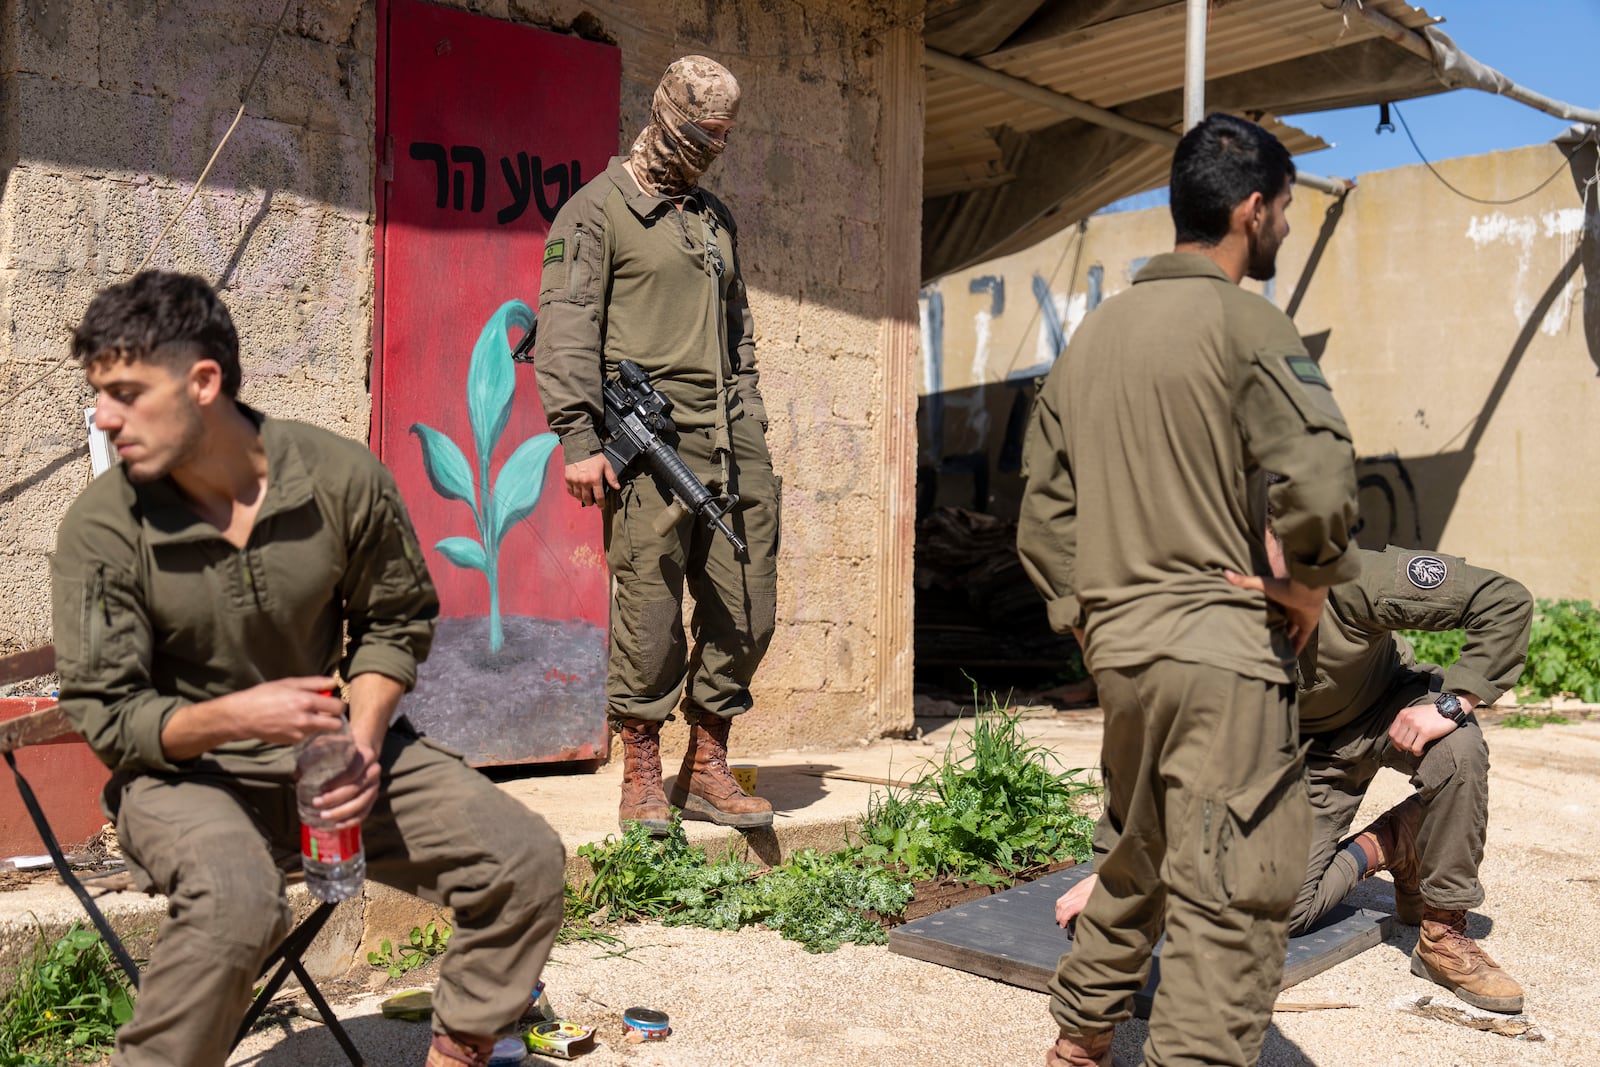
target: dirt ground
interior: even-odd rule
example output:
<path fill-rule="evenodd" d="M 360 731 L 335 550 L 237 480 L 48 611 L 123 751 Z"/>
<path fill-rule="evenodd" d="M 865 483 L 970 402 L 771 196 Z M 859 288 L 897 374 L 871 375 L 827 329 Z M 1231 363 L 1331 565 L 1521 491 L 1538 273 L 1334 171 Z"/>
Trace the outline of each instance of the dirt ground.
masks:
<path fill-rule="evenodd" d="M 592 1065 L 693 1065 L 893 1064 L 911 1066 L 1036 1064 L 1053 1035 L 1044 995 L 892 954 L 885 947 L 851 947 L 815 956 L 767 931 L 715 932 L 644 925 L 622 929 L 628 950 L 615 954 L 586 944 L 558 948 L 545 974 L 553 1004 L 562 1015 L 599 1028 L 597 1048 L 581 1059 Z M 1444 992 L 1411 975 L 1406 964 L 1417 931 L 1399 924 L 1390 940 L 1284 993 L 1279 1003 L 1351 1006 L 1275 1014 L 1261 1062 L 1266 1065 L 1445 1067 L 1577 1065 L 1600 1061 L 1600 1007 L 1591 948 L 1600 939 L 1600 723 L 1586 722 L 1524 730 L 1487 726 L 1492 758 L 1490 838 L 1482 874 L 1489 899 L 1471 917 L 1471 932 L 1522 981 L 1542 1042 L 1510 1038 L 1404 1012 L 1401 1001 Z M 336 1065 L 343 1062 L 326 1031 L 298 1020 L 286 1020 L 250 1039 L 229 1063 L 271 1067 Z M 421 1063 L 427 1040 L 427 1025 L 384 1020 L 377 1014 L 378 995 L 347 1002 L 340 1010 L 371 1064 Z M 1064 716 L 1031 725 L 1029 735 L 1048 740 L 1075 766 L 1098 744 L 1098 723 L 1090 716 Z M 621 1042 L 620 1012 L 636 1004 L 669 1012 L 674 1033 L 659 1045 L 631 1046 Z M 1401 798 L 1408 787 L 1400 775 L 1381 773 L 1360 817 L 1368 818 Z M 1118 1054 L 1137 1063 L 1145 1028 L 1135 1021 L 1119 1032 Z M 1381 877 L 1364 884 L 1356 903 L 1388 908 L 1389 886 Z"/>

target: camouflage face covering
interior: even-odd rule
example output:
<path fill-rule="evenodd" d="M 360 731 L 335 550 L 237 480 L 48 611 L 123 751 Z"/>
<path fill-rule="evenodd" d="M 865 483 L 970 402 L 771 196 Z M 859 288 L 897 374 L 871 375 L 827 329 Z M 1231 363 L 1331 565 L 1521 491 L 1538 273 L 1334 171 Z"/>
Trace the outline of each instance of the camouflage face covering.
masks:
<path fill-rule="evenodd" d="M 680 196 L 689 193 L 724 148 L 726 142 L 715 138 L 697 124 L 703 120 L 735 120 L 739 102 L 739 87 L 733 75 L 717 62 L 702 56 L 686 56 L 671 64 L 654 94 L 650 121 L 632 145 L 630 161 L 644 191 L 657 196 Z"/>

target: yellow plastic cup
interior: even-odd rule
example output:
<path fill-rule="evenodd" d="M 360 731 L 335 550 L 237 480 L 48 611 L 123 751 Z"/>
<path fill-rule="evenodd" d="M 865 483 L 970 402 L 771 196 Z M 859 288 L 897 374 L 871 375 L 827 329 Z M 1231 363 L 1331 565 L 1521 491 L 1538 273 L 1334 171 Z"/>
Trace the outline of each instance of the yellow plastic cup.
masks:
<path fill-rule="evenodd" d="M 748 795 L 755 796 L 758 768 L 751 764 L 735 764 L 730 766 L 730 772 L 742 790 Z"/>

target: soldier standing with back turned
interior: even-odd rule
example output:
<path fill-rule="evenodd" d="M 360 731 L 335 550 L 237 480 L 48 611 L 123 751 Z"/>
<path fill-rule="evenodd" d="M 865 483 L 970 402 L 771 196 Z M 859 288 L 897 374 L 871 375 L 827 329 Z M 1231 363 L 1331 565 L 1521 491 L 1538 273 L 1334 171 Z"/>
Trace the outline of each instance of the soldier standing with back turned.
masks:
<path fill-rule="evenodd" d="M 779 488 L 764 438 L 767 418 L 758 385 L 753 324 L 737 256 L 733 218 L 725 205 L 698 185 L 700 177 L 723 150 L 737 114 L 740 90 L 732 74 L 708 57 L 689 56 L 672 63 L 655 92 L 650 121 L 629 151 L 565 204 L 552 225 L 544 255 L 536 359 L 538 385 L 549 424 L 562 441 L 567 489 L 584 506 L 604 504 L 606 554 L 614 582 L 607 691 L 609 715 L 624 744 L 624 776 L 618 821 L 665 833 L 671 821 L 659 750 L 659 732 L 681 700 L 690 728 L 689 747 L 669 799 L 687 816 L 743 828 L 771 825 L 771 804 L 742 792 L 726 765 L 731 720 L 752 707 L 749 685 L 775 631 Z M 655 526 L 671 501 L 665 485 L 647 473 L 614 471 L 602 450 L 602 382 L 624 359 L 638 363 L 672 404 L 677 440 L 667 440 L 708 489 L 741 497 L 729 520 L 749 546 L 743 555 L 702 523 L 682 521 L 662 534 Z M 693 650 L 687 647 L 681 616 L 685 584 L 694 597 Z"/>
<path fill-rule="evenodd" d="M 1330 390 L 1288 319 L 1267 301 L 1238 287 L 1243 277 L 1270 279 L 1287 224 L 1294 166 L 1282 144 L 1256 125 L 1216 113 L 1187 133 L 1176 150 L 1170 180 L 1176 251 L 1151 259 L 1130 288 L 1087 317 L 1043 384 L 1030 429 L 1018 543 L 1023 565 L 1045 597 L 1053 626 L 1077 632 L 1099 687 L 1105 722 L 1102 755 L 1107 811 L 1096 847 L 1100 882 L 1078 920 L 1078 937 L 1051 984 L 1052 1012 L 1060 1031 L 1046 1063 L 1087 1067 L 1109 1064 L 1114 1024 L 1129 1016 L 1133 995 L 1145 984 L 1154 943 L 1164 924 L 1167 937 L 1145 1052 L 1148 1064 L 1255 1064 L 1281 977 L 1289 913 L 1301 884 L 1310 823 L 1291 682 L 1295 653 L 1315 627 L 1329 586 L 1355 574 L 1349 532 L 1357 507 L 1350 436 Z M 1255 573 L 1264 557 L 1264 523 L 1250 506 L 1247 479 L 1262 470 L 1280 475 L 1269 494 L 1293 592 L 1285 608 L 1229 583 L 1224 572 Z"/>

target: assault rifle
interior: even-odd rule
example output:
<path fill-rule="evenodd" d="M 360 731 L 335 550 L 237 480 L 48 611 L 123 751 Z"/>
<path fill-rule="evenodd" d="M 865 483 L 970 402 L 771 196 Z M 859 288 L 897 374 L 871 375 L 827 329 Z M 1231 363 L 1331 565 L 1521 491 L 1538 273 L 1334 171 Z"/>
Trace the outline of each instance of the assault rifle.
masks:
<path fill-rule="evenodd" d="M 678 523 L 685 513 L 692 514 L 725 536 L 737 554 L 744 555 L 748 547 L 723 519 L 739 502 L 736 494 L 720 498 L 711 493 L 661 435 L 672 430 L 671 401 L 654 388 L 646 372 L 630 359 L 618 363 L 618 378 L 604 382 L 602 389 L 605 411 L 606 442 L 602 448 L 619 479 L 628 466 L 638 459 L 648 471 L 666 483 L 675 499 L 654 525 L 657 533 L 663 535 Z"/>
<path fill-rule="evenodd" d="M 675 499 L 654 525 L 660 536 L 678 524 L 686 513 L 692 513 L 725 537 L 740 556 L 747 552 L 746 543 L 729 526 L 724 518 L 739 502 L 736 493 L 720 498 L 711 493 L 660 435 L 674 429 L 670 416 L 671 401 L 652 386 L 647 373 L 631 360 L 620 360 L 617 378 L 602 385 L 606 442 L 602 448 L 619 480 L 629 465 L 642 458 L 643 466 L 666 483 Z M 521 363 L 533 363 L 536 322 L 512 352 L 512 360 Z"/>

